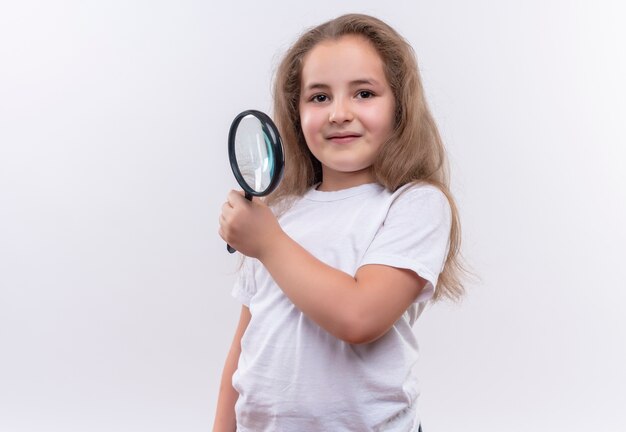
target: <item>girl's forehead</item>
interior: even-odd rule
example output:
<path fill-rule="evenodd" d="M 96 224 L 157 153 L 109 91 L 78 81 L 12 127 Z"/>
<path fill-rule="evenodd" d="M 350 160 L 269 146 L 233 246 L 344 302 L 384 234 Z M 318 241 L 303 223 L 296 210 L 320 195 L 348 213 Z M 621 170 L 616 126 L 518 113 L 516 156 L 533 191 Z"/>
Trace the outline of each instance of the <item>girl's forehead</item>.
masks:
<path fill-rule="evenodd" d="M 369 56 L 382 62 L 381 58 L 374 46 L 366 37 L 359 35 L 344 35 L 336 39 L 329 39 L 323 40 L 314 45 L 308 53 L 304 56 L 303 62 L 305 65 L 313 58 L 319 61 L 321 59 L 336 59 L 338 56 L 356 58 L 364 56 Z"/>
<path fill-rule="evenodd" d="M 326 40 L 319 43 L 312 48 L 303 59 L 302 76 L 302 85 L 306 84 L 308 80 L 328 79 L 332 80 L 339 79 L 356 74 L 385 80 L 384 74 L 383 61 L 371 42 L 364 37 L 357 35 L 345 35 L 338 39 Z"/>

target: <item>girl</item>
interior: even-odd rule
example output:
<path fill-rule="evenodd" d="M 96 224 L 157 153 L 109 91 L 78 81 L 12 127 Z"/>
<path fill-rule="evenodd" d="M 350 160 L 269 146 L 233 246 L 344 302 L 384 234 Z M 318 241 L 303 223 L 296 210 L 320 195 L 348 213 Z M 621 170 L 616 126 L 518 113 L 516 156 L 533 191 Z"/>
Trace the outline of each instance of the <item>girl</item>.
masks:
<path fill-rule="evenodd" d="M 448 187 L 444 149 L 434 121 L 426 105 L 414 54 L 406 41 L 382 21 L 365 15 L 345 15 L 305 32 L 288 51 L 278 69 L 274 90 L 275 118 L 285 144 L 286 170 L 280 187 L 266 200 L 247 201 L 240 192 L 230 191 L 220 217 L 220 236 L 246 257 L 232 294 L 243 304 L 239 323 L 223 372 L 214 431 L 417 431 L 419 427 L 417 404 L 419 389 L 415 371 L 418 349 L 412 326 L 428 301 L 446 297 L 457 298 L 462 294 L 458 251 L 460 240 L 458 214 Z"/>

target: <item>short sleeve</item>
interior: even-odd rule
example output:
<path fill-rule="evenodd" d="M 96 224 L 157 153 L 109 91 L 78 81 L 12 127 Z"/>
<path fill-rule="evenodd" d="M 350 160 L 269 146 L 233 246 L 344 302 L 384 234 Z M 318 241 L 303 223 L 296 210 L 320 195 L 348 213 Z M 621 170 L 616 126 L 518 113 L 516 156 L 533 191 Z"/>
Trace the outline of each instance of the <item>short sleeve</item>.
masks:
<path fill-rule="evenodd" d="M 411 270 L 428 282 L 415 302 L 422 302 L 431 298 L 434 293 L 438 278 L 443 268 L 448 251 L 451 225 L 451 212 L 449 203 L 444 193 L 434 186 L 413 186 L 401 191 L 391 205 L 384 221 L 367 250 L 360 265 L 379 264 Z"/>
<path fill-rule="evenodd" d="M 255 273 L 255 260 L 248 257 L 244 257 L 241 268 L 240 268 L 231 293 L 233 297 L 244 305 L 249 307 L 251 299 L 256 292 Z"/>

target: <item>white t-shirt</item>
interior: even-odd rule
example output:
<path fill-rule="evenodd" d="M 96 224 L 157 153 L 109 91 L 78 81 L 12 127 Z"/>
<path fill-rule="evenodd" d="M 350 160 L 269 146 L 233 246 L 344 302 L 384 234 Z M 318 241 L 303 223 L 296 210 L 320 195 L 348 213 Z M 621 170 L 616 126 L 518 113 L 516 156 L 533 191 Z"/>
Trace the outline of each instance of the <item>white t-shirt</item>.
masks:
<path fill-rule="evenodd" d="M 331 335 L 302 313 L 284 294 L 258 260 L 246 258 L 233 292 L 233 296 L 249 307 L 252 317 L 241 342 L 242 349 L 237 370 L 233 376 L 233 385 L 240 395 L 236 405 L 237 430 L 245 432 L 276 431 L 302 432 L 381 431 L 416 431 L 419 422 L 416 408 L 419 391 L 415 367 L 418 356 L 418 346 L 411 327 L 432 295 L 447 254 L 451 221 L 450 207 L 445 195 L 436 187 L 429 185 L 404 186 L 393 194 L 377 184 L 367 184 L 339 191 L 324 192 L 311 189 L 279 218 L 282 229 L 293 239 L 320 260 L 351 275 L 355 275 L 359 267 L 366 264 L 380 264 L 412 270 L 427 281 L 425 288 L 405 313 L 384 336 L 369 344 L 351 345 Z"/>

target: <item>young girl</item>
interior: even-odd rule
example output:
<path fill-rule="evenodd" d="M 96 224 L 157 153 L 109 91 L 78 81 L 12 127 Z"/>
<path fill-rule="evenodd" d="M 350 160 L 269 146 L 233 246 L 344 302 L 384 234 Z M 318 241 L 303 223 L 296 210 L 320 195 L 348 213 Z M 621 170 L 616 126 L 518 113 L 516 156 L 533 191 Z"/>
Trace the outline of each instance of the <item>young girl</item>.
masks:
<path fill-rule="evenodd" d="M 232 294 L 243 304 L 239 323 L 223 372 L 214 431 L 327 431 L 419 431 L 417 404 L 419 389 L 415 367 L 419 352 L 412 327 L 428 301 L 445 297 L 458 298 L 462 293 L 458 252 L 460 240 L 458 215 L 448 187 L 444 149 L 434 121 L 426 105 L 414 54 L 406 41 L 382 21 L 365 15 L 345 15 L 305 32 L 287 52 L 276 74 L 274 117 L 282 135 L 286 156 L 285 174 L 280 187 L 266 200 L 247 201 L 240 192 L 230 191 L 220 217 L 220 236 L 246 257 Z"/>

